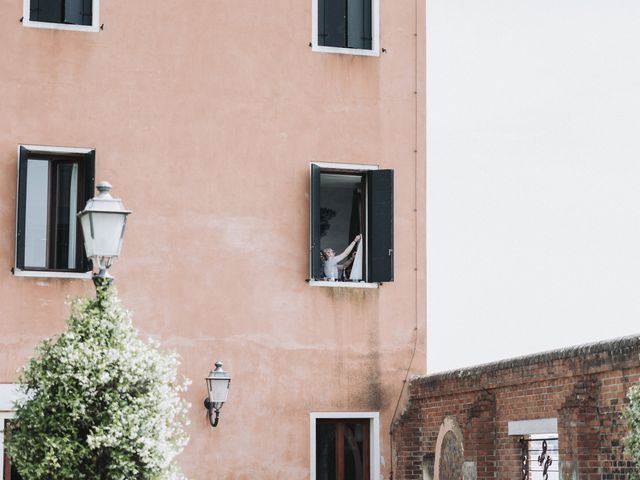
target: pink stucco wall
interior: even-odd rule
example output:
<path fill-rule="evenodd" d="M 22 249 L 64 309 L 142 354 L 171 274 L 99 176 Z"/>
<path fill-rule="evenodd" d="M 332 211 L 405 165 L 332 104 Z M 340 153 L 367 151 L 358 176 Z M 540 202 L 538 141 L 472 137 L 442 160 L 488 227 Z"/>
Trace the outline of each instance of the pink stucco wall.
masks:
<path fill-rule="evenodd" d="M 384 478 L 389 478 L 391 461 L 387 431 L 411 360 L 411 373 L 425 373 L 425 56 L 424 5 L 420 2 L 381 2 L 381 46 L 387 51 L 377 58 L 311 52 L 311 0 L 106 1 L 101 6 L 102 32 L 88 33 L 28 28 L 21 25 L 22 0 L 0 1 L 0 331 L 0 383 L 14 383 L 17 369 L 31 354 L 38 341 L 61 330 L 67 311 L 65 297 L 93 293 L 91 281 L 13 277 L 15 238 L 16 148 L 19 144 L 96 147 L 96 181 L 107 179 L 134 214 L 130 217 L 122 255 L 112 269 L 124 304 L 134 312 L 137 327 L 183 355 L 183 373 L 195 381 L 187 394 L 192 404 L 191 442 L 179 461 L 192 479 L 309 479 L 309 413 L 313 411 L 380 411 Z M 313 161 L 375 164 L 395 170 L 395 281 L 376 289 L 343 289 L 308 286 L 309 163 Z M 218 357 L 234 377 L 219 427 L 210 429 L 201 403 L 206 393 L 203 379 Z"/>

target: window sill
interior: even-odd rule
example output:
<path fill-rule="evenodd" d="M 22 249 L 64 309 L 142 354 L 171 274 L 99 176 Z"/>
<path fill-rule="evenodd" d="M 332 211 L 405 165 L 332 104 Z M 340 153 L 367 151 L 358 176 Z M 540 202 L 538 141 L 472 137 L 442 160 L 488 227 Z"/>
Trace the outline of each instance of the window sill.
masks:
<path fill-rule="evenodd" d="M 44 271 L 24 270 L 14 268 L 13 271 L 14 276 L 26 277 L 45 278 L 52 278 L 75 279 L 83 279 L 83 280 L 92 278 L 92 272 L 62 272 L 50 271 L 42 270 Z"/>
<path fill-rule="evenodd" d="M 65 30 L 70 31 L 93 32 L 99 32 L 100 30 L 99 25 L 82 25 L 72 24 L 56 23 L 33 21 L 24 19 L 22 23 L 26 27 L 46 29 Z"/>
<path fill-rule="evenodd" d="M 322 46 L 314 44 L 312 47 L 312 52 L 327 53 L 332 53 L 352 55 L 361 56 L 380 56 L 379 49 L 375 48 L 370 50 L 362 49 L 349 48 L 333 47 Z"/>
<path fill-rule="evenodd" d="M 345 288 L 379 288 L 379 283 L 357 282 L 342 282 L 338 281 L 316 280 L 309 280 L 308 282 L 310 286 L 322 287 Z"/>

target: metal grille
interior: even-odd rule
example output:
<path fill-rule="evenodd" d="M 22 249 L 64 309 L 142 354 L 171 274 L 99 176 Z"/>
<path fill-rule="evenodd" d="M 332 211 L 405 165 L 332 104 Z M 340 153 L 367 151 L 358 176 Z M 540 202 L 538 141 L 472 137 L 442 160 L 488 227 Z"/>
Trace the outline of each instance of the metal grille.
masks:
<path fill-rule="evenodd" d="M 521 439 L 521 476 L 522 480 L 559 480 L 558 439 L 557 435 L 533 435 L 529 437 Z"/>

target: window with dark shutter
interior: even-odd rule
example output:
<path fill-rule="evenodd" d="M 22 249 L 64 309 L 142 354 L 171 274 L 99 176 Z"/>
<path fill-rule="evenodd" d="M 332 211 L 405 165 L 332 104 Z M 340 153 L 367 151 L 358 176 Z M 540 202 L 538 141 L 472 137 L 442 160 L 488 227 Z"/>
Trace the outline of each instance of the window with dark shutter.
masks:
<path fill-rule="evenodd" d="M 379 170 L 369 172 L 368 193 L 368 222 L 369 282 L 388 282 L 393 281 L 394 275 L 394 237 L 393 232 L 394 228 L 393 215 L 393 170 Z"/>
<path fill-rule="evenodd" d="M 355 168 L 343 169 L 338 163 L 330 166 L 312 164 L 310 188 L 310 279 L 316 281 L 331 281 L 366 284 L 393 281 L 393 170 L 359 170 Z M 337 266 L 332 269 L 331 260 Z"/>
<path fill-rule="evenodd" d="M 317 5 L 318 11 L 317 15 L 318 21 L 318 45 L 331 47 L 372 50 L 372 0 L 318 0 Z"/>
<path fill-rule="evenodd" d="M 36 22 L 41 22 L 88 26 L 92 25 L 93 15 L 93 4 L 92 0 L 30 0 L 30 13 L 29 20 Z"/>
<path fill-rule="evenodd" d="M 82 238 L 76 215 L 83 208 L 93 191 L 95 166 L 95 151 L 91 150 L 84 153 L 60 153 L 34 150 L 24 147 L 20 147 L 18 174 L 16 254 L 16 268 L 20 270 L 74 272 L 86 272 L 92 268 L 84 254 Z"/>
<path fill-rule="evenodd" d="M 320 195 L 320 167 L 312 164 L 311 169 L 310 196 L 310 270 L 310 277 L 314 279 L 318 279 L 322 277 L 322 269 L 320 240 L 321 236 L 321 218 Z"/>

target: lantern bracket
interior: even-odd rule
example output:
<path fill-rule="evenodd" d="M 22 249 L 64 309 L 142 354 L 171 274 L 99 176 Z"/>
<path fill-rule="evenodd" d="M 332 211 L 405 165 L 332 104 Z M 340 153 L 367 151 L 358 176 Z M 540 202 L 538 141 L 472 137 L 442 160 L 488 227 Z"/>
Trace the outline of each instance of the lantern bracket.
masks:
<path fill-rule="evenodd" d="M 205 408 L 208 410 L 208 415 L 210 423 L 212 427 L 217 427 L 219 420 L 220 408 L 215 408 L 213 402 L 210 401 L 209 398 L 205 398 L 204 403 Z M 215 419 L 214 416 L 214 411 L 215 413 Z"/>

